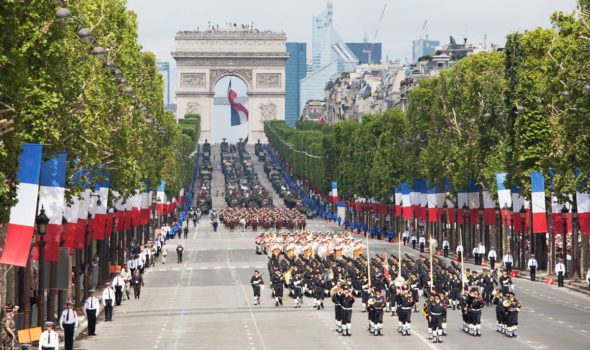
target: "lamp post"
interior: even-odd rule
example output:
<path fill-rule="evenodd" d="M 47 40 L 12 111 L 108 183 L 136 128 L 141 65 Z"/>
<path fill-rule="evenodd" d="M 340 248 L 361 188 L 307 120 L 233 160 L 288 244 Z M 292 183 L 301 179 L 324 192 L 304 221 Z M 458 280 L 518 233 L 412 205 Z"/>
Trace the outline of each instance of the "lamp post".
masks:
<path fill-rule="evenodd" d="M 442 206 L 443 209 L 442 214 L 442 222 L 443 226 L 442 231 L 442 235 L 443 239 L 448 239 L 450 243 L 451 241 L 451 240 L 447 238 L 447 228 L 448 210 L 448 206 L 445 199 L 445 201 Z"/>
<path fill-rule="evenodd" d="M 489 245 L 487 241 L 487 234 L 484 233 L 484 219 L 483 221 L 484 215 L 484 210 L 482 205 L 478 210 L 479 216 L 479 229 L 480 227 L 479 234 L 479 243 L 480 242 L 484 241 L 487 248 L 488 247 L 489 249 Z M 485 226 L 489 225 L 485 222 Z M 475 242 L 475 244 L 478 244 L 478 242 Z M 485 230 L 487 231 L 487 226 Z M 484 237 L 485 234 L 485 239 Z"/>
<path fill-rule="evenodd" d="M 571 277 L 576 279 L 579 275 L 579 261 L 578 257 L 579 253 L 579 250 L 577 246 L 578 240 L 578 232 L 579 222 L 577 216 L 577 208 L 574 202 L 572 209 L 572 229 L 571 244 L 571 248 L 572 268 L 570 273 Z M 567 254 L 566 256 L 566 265 L 567 263 Z"/>
<path fill-rule="evenodd" d="M 526 210 L 524 207 L 524 203 L 521 207 L 520 211 L 521 231 L 521 236 L 519 260 L 519 270 L 524 272 L 525 268 L 525 235 L 525 220 Z"/>
<path fill-rule="evenodd" d="M 563 229 L 562 234 L 562 258 L 564 263 L 565 269 L 564 277 L 565 276 L 567 276 L 567 222 L 567 215 L 569 211 L 567 207 L 564 204 L 561 210 L 561 212 Z"/>
<path fill-rule="evenodd" d="M 44 284 L 45 280 L 44 275 L 44 249 L 46 243 L 44 237 L 47 231 L 47 226 L 50 220 L 45 213 L 43 205 L 38 215 L 35 220 L 37 228 L 38 241 L 39 257 L 39 267 L 38 290 L 38 307 L 39 305 L 38 314 L 38 326 L 42 327 L 44 323 L 45 315 L 45 288 Z M 29 302 L 28 300 L 24 302 Z"/>
<path fill-rule="evenodd" d="M 502 244 L 502 226 L 501 211 L 499 205 L 496 205 L 494 209 L 495 210 L 496 218 L 496 234 L 494 238 L 495 246 L 498 246 L 498 250 L 500 258 L 501 257 L 503 257 Z"/>
<path fill-rule="evenodd" d="M 503 209 L 505 214 L 503 221 L 502 234 L 501 249 L 504 250 L 504 241 L 509 242 L 508 240 L 510 236 L 509 235 L 510 233 L 508 225 L 508 214 L 510 209 L 505 202 Z M 511 247 L 510 244 L 507 244 L 506 251 L 511 251 Z M 503 251 L 500 256 L 504 256 Z"/>
<path fill-rule="evenodd" d="M 157 195 L 153 194 L 151 200 L 152 207 L 151 214 L 151 231 L 150 236 L 151 238 L 155 238 L 156 218 L 156 209 L 157 199 L 156 201 Z"/>

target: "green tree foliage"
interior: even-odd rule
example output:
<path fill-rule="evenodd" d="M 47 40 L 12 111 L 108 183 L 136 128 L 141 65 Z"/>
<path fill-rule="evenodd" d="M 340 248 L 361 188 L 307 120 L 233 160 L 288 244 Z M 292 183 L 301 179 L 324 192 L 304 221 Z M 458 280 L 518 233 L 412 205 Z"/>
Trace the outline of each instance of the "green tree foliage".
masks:
<path fill-rule="evenodd" d="M 195 144 L 198 124 L 193 125 L 193 135 L 183 135 L 170 112 L 164 111 L 162 98 L 163 82 L 156 68 L 154 54 L 142 52 L 137 40 L 137 21 L 134 13 L 126 9 L 125 0 L 76 0 L 65 3 L 74 15 L 71 19 L 59 20 L 55 17 L 60 2 L 33 0 L 29 1 L 4 1 L 0 7 L 0 118 L 14 121 L 13 131 L 0 136 L 0 172 L 6 180 L 0 185 L 0 223 L 7 220 L 8 208 L 14 204 L 16 163 L 23 142 L 42 143 L 46 151 L 66 151 L 68 155 L 68 179 L 81 167 L 103 168 L 109 171 L 112 190 L 128 195 L 145 182 L 155 184 L 162 178 L 172 185 L 167 188 L 177 193 L 181 181 L 187 187 L 186 172 L 178 171 L 181 164 L 189 161 L 189 140 Z M 127 82 L 122 85 L 104 65 L 104 61 L 113 61 L 122 72 Z M 91 53 L 94 46 L 101 46 L 107 50 L 106 58 L 95 58 Z M 82 27 L 92 30 L 92 40 L 82 41 L 77 34 Z M 75 194 L 79 189 L 69 186 L 68 194 Z M 133 93 L 125 93 L 124 86 L 132 87 Z M 155 123 L 148 123 L 147 114 Z M 140 101 L 145 107 L 137 108 Z"/>
<path fill-rule="evenodd" d="M 330 126 L 300 122 L 294 130 L 274 121 L 268 139 L 289 162 L 300 162 L 304 157 L 285 144 L 300 150 L 307 144 L 319 158 L 316 169 L 321 169 L 322 177 L 309 178 L 318 188 L 328 191 L 326 178 L 338 180 L 340 194 L 348 199 L 355 194 L 387 202 L 396 184 L 421 178 L 440 184 L 448 180 L 455 192 L 465 188 L 469 180 L 475 179 L 482 189 L 488 189 L 494 196 L 496 189 L 495 173 L 508 172 L 508 186 L 514 184 L 520 186 L 524 195 L 530 197 L 530 171 L 542 171 L 547 179 L 550 169 L 556 170 L 555 191 L 558 195 L 571 194 L 582 181 L 587 181 L 590 173 L 590 66 L 590 0 L 582 0 L 576 13 L 570 14 L 559 12 L 552 15 L 553 29 L 538 29 L 508 35 L 504 52 L 480 53 L 463 59 L 437 77 L 423 80 L 408 95 L 407 112 L 389 111 L 382 115 L 364 116 L 361 123 L 346 121 Z M 576 179 L 573 169 L 578 169 L 582 176 Z M 295 173 L 301 175 L 301 167 L 294 166 Z"/>

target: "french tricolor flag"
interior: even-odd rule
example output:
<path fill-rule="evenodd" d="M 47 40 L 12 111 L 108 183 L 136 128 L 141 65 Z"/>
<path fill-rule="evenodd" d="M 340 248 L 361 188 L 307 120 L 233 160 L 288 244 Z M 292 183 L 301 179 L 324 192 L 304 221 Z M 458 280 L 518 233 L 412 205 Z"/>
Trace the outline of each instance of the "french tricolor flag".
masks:
<path fill-rule="evenodd" d="M 75 249 L 83 249 L 85 244 L 84 240 L 88 217 L 90 211 L 91 197 L 92 192 L 89 185 L 86 185 L 87 188 L 82 192 L 77 217 L 77 223 L 76 236 L 74 246 Z"/>
<path fill-rule="evenodd" d="M 456 222 L 456 216 L 457 212 L 455 207 L 451 200 L 447 199 L 446 202 L 448 210 L 447 213 L 448 213 L 447 218 L 447 222 L 452 223 Z"/>
<path fill-rule="evenodd" d="M 402 198 L 401 187 L 395 187 L 394 191 L 395 191 L 394 195 L 395 207 L 395 215 L 399 217 L 399 215 L 400 217 L 402 212 L 401 209 Z"/>
<path fill-rule="evenodd" d="M 39 202 L 38 206 L 39 212 L 43 208 L 49 220 L 45 237 L 46 244 L 45 249 L 45 261 L 55 262 L 59 261 L 59 257 L 60 237 L 62 229 L 62 221 L 65 210 L 65 186 L 66 176 L 67 156 L 65 152 L 61 152 L 43 163 L 41 167 L 40 183 Z"/>
<path fill-rule="evenodd" d="M 578 220 L 580 231 L 583 236 L 587 236 L 590 235 L 590 197 L 587 191 L 586 193 L 587 185 L 585 182 L 581 182 L 577 189 L 576 194 L 576 199 L 578 216 Z"/>
<path fill-rule="evenodd" d="M 569 200 L 564 203 L 558 200 L 557 196 L 551 194 L 551 204 L 553 223 L 553 234 L 563 234 L 564 229 L 563 228 L 562 214 L 561 211 L 564 205 L 568 209 L 568 213 L 566 215 L 566 233 L 572 233 L 572 207 L 570 203 L 572 202 L 572 196 L 568 195 Z M 550 178 L 550 188 L 553 194 L 555 192 L 555 188 L 553 180 L 555 176 L 555 172 L 552 168 L 549 172 Z"/>
<path fill-rule="evenodd" d="M 72 252 L 76 245 L 76 235 L 78 228 L 78 213 L 82 204 L 83 200 L 78 197 L 80 196 L 73 196 L 71 205 L 66 204 L 66 208 L 64 214 L 66 221 L 66 228 L 64 238 L 64 247 L 69 248 Z M 83 181 L 84 171 L 79 169 L 74 175 L 73 179 L 69 182 L 75 185 L 82 185 Z"/>
<path fill-rule="evenodd" d="M 157 187 L 157 198 L 159 203 L 156 204 L 156 209 L 158 214 L 160 215 L 164 215 L 164 206 L 166 202 L 165 185 L 165 181 L 161 181 L 159 185 Z"/>
<path fill-rule="evenodd" d="M 139 189 L 136 189 L 134 195 L 129 199 L 131 206 L 131 215 L 132 219 L 133 227 L 137 227 L 140 223 L 140 214 L 139 216 L 141 204 L 140 203 L 140 193 Z"/>
<path fill-rule="evenodd" d="M 179 193 L 178 202 L 182 204 L 183 200 L 184 200 L 184 196 L 185 192 L 183 187 L 181 187 Z"/>
<path fill-rule="evenodd" d="M 401 183 L 402 202 L 403 210 L 403 218 L 406 219 L 411 219 L 413 218 L 413 214 L 411 198 L 411 193 L 409 187 L 406 183 Z"/>
<path fill-rule="evenodd" d="M 480 202 L 479 193 L 479 189 L 477 184 L 475 180 L 470 180 L 468 183 L 468 197 L 470 213 L 471 225 L 480 224 L 479 215 Z"/>
<path fill-rule="evenodd" d="M 446 193 L 440 188 L 442 187 L 437 185 L 431 188 L 427 191 L 428 218 L 430 222 L 436 222 L 441 220 L 442 206 L 444 205 L 446 197 Z"/>
<path fill-rule="evenodd" d="M 532 216 L 533 224 L 532 222 L 533 233 L 547 233 L 547 223 L 546 208 L 545 197 L 544 178 L 541 172 L 530 172 L 531 182 L 531 199 L 533 218 Z"/>
<path fill-rule="evenodd" d="M 101 176 L 103 177 L 103 181 L 96 183 L 95 189 L 95 193 L 98 197 L 95 196 L 91 197 L 91 212 L 92 216 L 91 225 L 91 229 L 93 232 L 93 240 L 104 240 L 107 216 L 107 211 L 109 187 L 109 175 L 105 172 L 101 172 Z M 100 198 L 100 206 L 98 204 Z"/>
<path fill-rule="evenodd" d="M 457 195 L 459 216 L 458 214 L 459 220 L 458 224 L 466 224 L 468 221 L 468 217 L 470 216 L 465 217 L 463 210 L 463 207 L 469 207 L 469 193 L 467 192 L 459 192 Z M 465 222 L 466 217 L 467 218 L 467 222 Z"/>
<path fill-rule="evenodd" d="M 512 201 L 511 192 L 505 185 L 506 181 L 506 173 L 496 173 L 496 181 L 498 194 L 498 198 L 501 214 L 502 225 L 510 226 L 512 221 L 510 209 L 512 205 Z"/>
<path fill-rule="evenodd" d="M 248 122 L 249 116 L 248 110 L 241 104 L 236 102 L 237 93 L 232 89 L 231 84 L 231 79 L 228 86 L 228 99 L 230 104 L 231 110 L 231 126 L 236 126 Z"/>
<path fill-rule="evenodd" d="M 335 181 L 334 180 L 331 184 L 332 188 L 331 195 L 331 200 L 333 204 L 336 204 L 338 201 L 338 197 L 337 182 Z"/>
<path fill-rule="evenodd" d="M 488 191 L 482 191 L 483 202 L 484 206 L 484 217 L 485 225 L 497 225 L 496 218 L 495 207 L 496 209 L 496 203 L 490 196 Z"/>
<path fill-rule="evenodd" d="M 522 219 L 521 218 L 520 210 L 524 207 L 526 210 L 524 221 L 526 229 L 530 224 L 529 215 L 529 202 L 524 198 L 520 194 L 520 190 L 518 186 L 513 186 L 512 191 L 513 212 L 514 222 L 514 232 L 522 232 L 523 230 L 521 223 Z"/>
<path fill-rule="evenodd" d="M 26 267 L 29 257 L 35 222 L 35 212 L 37 205 L 37 200 L 39 189 L 39 182 L 42 154 L 42 145 L 38 144 L 24 144 L 22 152 L 19 157 L 19 166 L 16 176 L 18 183 L 16 190 L 16 195 L 17 203 L 11 208 L 6 241 L 4 245 L 0 263 L 22 267 Z"/>

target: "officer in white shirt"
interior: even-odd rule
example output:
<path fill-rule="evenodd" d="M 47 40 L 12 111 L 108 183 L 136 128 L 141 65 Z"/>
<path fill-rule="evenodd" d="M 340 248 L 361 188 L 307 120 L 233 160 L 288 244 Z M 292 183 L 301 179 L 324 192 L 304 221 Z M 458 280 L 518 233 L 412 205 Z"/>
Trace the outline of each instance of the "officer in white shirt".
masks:
<path fill-rule="evenodd" d="M 564 287 L 564 279 L 566 272 L 566 267 L 562 260 L 559 260 L 557 264 L 555 266 L 555 271 L 557 275 L 558 279 L 558 287 Z"/>
<path fill-rule="evenodd" d="M 38 350 L 58 350 L 59 346 L 59 337 L 58 333 L 54 329 L 54 323 L 50 321 L 45 322 L 46 329 L 41 335 L 39 341 L 39 345 Z"/>
<path fill-rule="evenodd" d="M 488 259 L 490 263 L 490 267 L 492 271 L 495 269 L 495 263 L 497 258 L 497 254 L 493 245 L 490 249 L 490 250 L 488 253 Z"/>
<path fill-rule="evenodd" d="M 406 229 L 402 234 L 402 238 L 404 246 L 408 246 L 407 245 L 409 242 L 410 233 L 409 230 Z"/>
<path fill-rule="evenodd" d="M 480 265 L 479 256 L 479 250 L 478 246 L 475 246 L 472 251 L 472 253 L 474 257 L 474 261 L 475 265 Z"/>
<path fill-rule="evenodd" d="M 424 252 L 425 250 L 425 245 L 426 241 L 424 236 L 422 234 L 419 238 L 420 252 Z"/>
<path fill-rule="evenodd" d="M 115 304 L 116 306 L 120 306 L 122 301 L 123 291 L 125 287 L 125 281 L 122 275 L 122 272 L 118 271 L 116 272 L 120 273 L 114 278 L 112 283 L 114 287 L 115 291 Z"/>
<path fill-rule="evenodd" d="M 514 260 L 513 261 L 513 257 L 510 252 L 509 250 L 504 256 L 503 259 L 503 264 L 504 262 L 506 272 L 509 274 L 511 273 Z"/>
<path fill-rule="evenodd" d="M 449 253 L 450 245 L 449 241 L 446 239 L 445 239 L 442 244 L 443 249 L 443 253 L 444 257 L 448 257 Z"/>
<path fill-rule="evenodd" d="M 528 263 L 527 265 L 529 269 L 530 275 L 530 279 L 531 281 L 535 281 L 536 279 L 536 271 L 538 267 L 538 263 L 534 255 L 531 255 L 530 260 L 529 258 Z"/>
<path fill-rule="evenodd" d="M 135 259 L 132 256 L 127 263 L 127 265 L 130 271 L 131 275 L 132 275 L 137 267 Z"/>
<path fill-rule="evenodd" d="M 478 246 L 479 262 L 478 266 L 479 265 L 483 265 L 485 259 L 486 249 L 485 245 L 481 242 L 480 243 Z"/>
<path fill-rule="evenodd" d="M 410 239 L 412 246 L 413 249 L 417 249 L 416 248 L 417 239 L 416 236 L 412 235 L 410 238 Z"/>
<path fill-rule="evenodd" d="M 73 350 L 74 334 L 78 327 L 78 316 L 76 312 L 73 308 L 74 304 L 72 301 L 66 301 L 66 309 L 62 313 L 60 319 L 60 326 L 64 331 L 64 339 L 65 343 L 64 350 Z"/>
<path fill-rule="evenodd" d="M 125 293 L 128 301 L 129 299 L 130 301 L 130 284 L 132 276 L 131 272 L 127 265 L 125 264 L 122 271 L 121 272 L 121 276 L 123 279 L 125 283 Z"/>
<path fill-rule="evenodd" d="M 463 257 L 463 251 L 464 251 L 463 247 L 461 243 L 459 243 L 456 248 L 456 254 L 458 258 L 458 262 L 461 262 Z"/>
<path fill-rule="evenodd" d="M 115 298 L 115 292 L 113 288 L 110 283 L 106 282 L 106 287 L 103 291 L 102 297 L 105 310 L 105 321 L 112 321 L 113 305 Z"/>
<path fill-rule="evenodd" d="M 90 295 L 86 301 L 84 306 L 84 310 L 87 317 L 88 323 L 88 336 L 95 336 L 96 321 L 100 305 L 100 303 L 97 297 L 95 297 L 95 290 L 91 289 L 89 292 Z"/>

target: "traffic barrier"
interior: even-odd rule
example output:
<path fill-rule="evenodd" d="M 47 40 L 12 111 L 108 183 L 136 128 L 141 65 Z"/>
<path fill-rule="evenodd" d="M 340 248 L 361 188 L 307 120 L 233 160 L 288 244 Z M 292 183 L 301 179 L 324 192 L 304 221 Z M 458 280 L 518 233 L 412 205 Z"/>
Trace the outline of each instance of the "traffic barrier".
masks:
<path fill-rule="evenodd" d="M 554 278 L 547 278 L 546 282 L 547 282 L 548 285 L 554 285 L 555 283 L 555 282 Z"/>

